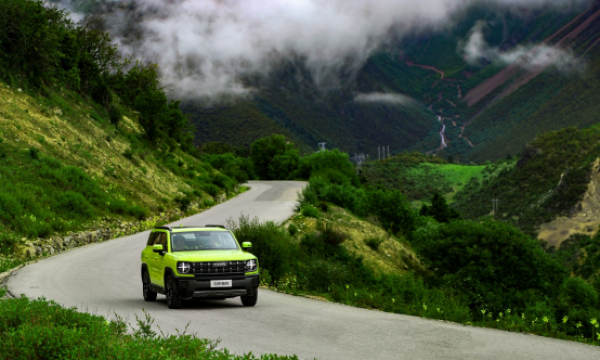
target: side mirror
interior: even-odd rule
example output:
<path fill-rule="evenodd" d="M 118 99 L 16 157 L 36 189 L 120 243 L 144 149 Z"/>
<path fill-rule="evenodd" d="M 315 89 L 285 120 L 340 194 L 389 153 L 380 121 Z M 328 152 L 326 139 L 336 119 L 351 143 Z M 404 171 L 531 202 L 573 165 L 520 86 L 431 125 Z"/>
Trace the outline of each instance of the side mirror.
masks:
<path fill-rule="evenodd" d="M 252 245 L 251 242 L 243 242 L 242 245 L 243 250 L 246 251 L 250 251 L 252 249 Z"/>
<path fill-rule="evenodd" d="M 163 249 L 163 245 L 161 244 L 154 244 L 153 247 L 152 251 L 156 253 L 162 254 L 164 250 Z"/>

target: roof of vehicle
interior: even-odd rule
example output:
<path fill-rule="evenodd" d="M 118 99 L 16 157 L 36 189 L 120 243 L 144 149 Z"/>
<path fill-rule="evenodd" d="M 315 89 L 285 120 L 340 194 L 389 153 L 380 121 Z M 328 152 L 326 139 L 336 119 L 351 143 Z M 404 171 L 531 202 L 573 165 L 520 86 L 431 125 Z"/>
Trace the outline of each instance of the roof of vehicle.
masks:
<path fill-rule="evenodd" d="M 160 226 L 155 228 L 155 229 L 159 229 L 166 230 L 173 232 L 178 232 L 194 230 L 205 231 L 209 230 L 212 231 L 229 231 L 222 225 L 215 225 L 210 224 L 203 226 L 199 225 L 195 226 L 178 226 L 174 227 L 170 226 Z"/>

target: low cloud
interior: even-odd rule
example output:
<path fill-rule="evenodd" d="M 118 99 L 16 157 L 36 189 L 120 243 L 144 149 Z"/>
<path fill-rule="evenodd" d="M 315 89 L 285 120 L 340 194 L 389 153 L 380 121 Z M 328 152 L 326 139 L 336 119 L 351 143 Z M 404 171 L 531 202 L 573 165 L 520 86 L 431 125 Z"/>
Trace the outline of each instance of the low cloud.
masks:
<path fill-rule="evenodd" d="M 253 91 L 245 79 L 269 75 L 281 62 L 300 63 L 309 71 L 312 80 L 320 89 L 335 89 L 340 83 L 340 78 L 352 78 L 371 55 L 408 34 L 426 30 L 441 30 L 452 25 L 452 20 L 468 7 L 481 1 L 510 8 L 547 8 L 551 6 L 572 6 L 574 1 L 583 2 L 587 0 L 312 0 L 103 0 L 102 10 L 97 12 L 103 17 L 104 27 L 119 44 L 122 52 L 135 58 L 158 63 L 165 77 L 163 84 L 175 90 L 178 97 L 203 97 L 242 96 Z M 76 9 L 81 0 L 51 0 L 70 10 Z"/>
<path fill-rule="evenodd" d="M 468 40 L 459 44 L 459 52 L 461 52 L 465 60 L 470 64 L 480 64 L 482 60 L 493 62 L 498 62 L 504 64 L 515 64 L 526 69 L 531 70 L 540 69 L 548 67 L 552 67 L 564 73 L 582 72 L 585 68 L 585 63 L 576 57 L 570 50 L 542 44 L 526 46 L 520 45 L 506 51 L 502 51 L 497 47 L 492 47 L 485 41 L 484 30 L 487 24 L 483 21 L 479 21 L 471 30 Z"/>
<path fill-rule="evenodd" d="M 363 93 L 359 94 L 354 97 L 354 101 L 360 103 L 381 103 L 401 105 L 407 106 L 415 104 L 415 100 L 408 96 L 400 94 L 388 93 L 374 92 L 369 93 Z"/>

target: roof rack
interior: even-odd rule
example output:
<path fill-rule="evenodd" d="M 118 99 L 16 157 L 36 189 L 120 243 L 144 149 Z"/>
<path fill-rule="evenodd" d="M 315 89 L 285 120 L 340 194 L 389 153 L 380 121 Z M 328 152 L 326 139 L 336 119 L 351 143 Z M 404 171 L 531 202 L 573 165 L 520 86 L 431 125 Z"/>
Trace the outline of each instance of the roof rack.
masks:
<path fill-rule="evenodd" d="M 155 229 L 161 229 L 165 230 L 172 231 L 172 228 L 169 226 L 158 226 L 160 227 L 155 227 Z"/>
<path fill-rule="evenodd" d="M 223 225 L 213 224 L 208 224 L 204 226 L 207 228 L 221 228 L 225 229 L 227 228 Z"/>

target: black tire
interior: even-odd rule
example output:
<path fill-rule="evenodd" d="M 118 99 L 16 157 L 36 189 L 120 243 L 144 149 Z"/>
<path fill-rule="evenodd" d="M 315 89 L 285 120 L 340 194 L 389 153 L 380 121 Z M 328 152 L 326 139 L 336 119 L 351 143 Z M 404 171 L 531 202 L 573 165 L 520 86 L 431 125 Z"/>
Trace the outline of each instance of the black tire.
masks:
<path fill-rule="evenodd" d="M 143 294 L 144 300 L 149 302 L 154 301 L 157 299 L 157 293 L 152 290 L 151 287 L 151 283 L 149 275 L 146 269 L 145 268 L 142 272 Z"/>
<path fill-rule="evenodd" d="M 175 281 L 172 276 L 168 275 L 165 280 L 165 291 L 167 300 L 167 304 L 170 309 L 180 309 L 182 306 L 182 300 L 177 292 Z"/>
<path fill-rule="evenodd" d="M 254 291 L 253 295 L 251 295 L 241 296 L 241 301 L 243 305 L 243 306 L 250 307 L 255 306 L 257 302 L 258 294 L 258 287 L 254 289 Z"/>

